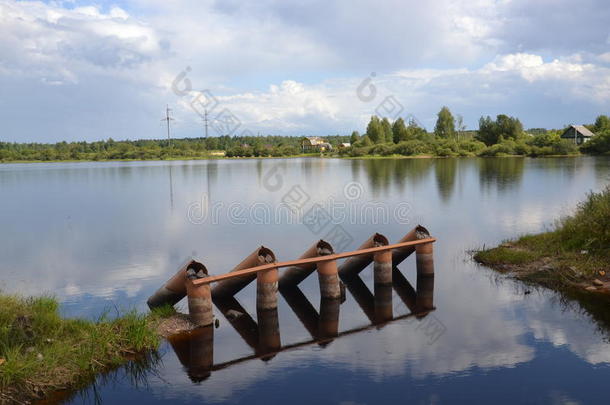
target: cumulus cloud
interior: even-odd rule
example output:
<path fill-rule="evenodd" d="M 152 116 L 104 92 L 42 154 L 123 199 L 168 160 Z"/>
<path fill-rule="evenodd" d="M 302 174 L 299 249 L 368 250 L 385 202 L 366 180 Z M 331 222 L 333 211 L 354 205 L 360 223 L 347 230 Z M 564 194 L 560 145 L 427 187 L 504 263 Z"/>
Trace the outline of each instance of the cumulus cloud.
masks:
<path fill-rule="evenodd" d="M 200 118 L 189 109 L 189 101 L 170 92 L 173 79 L 189 65 L 194 90 L 208 89 L 253 132 L 299 135 L 341 133 L 362 128 L 384 98 L 394 95 L 408 113 L 430 128 L 442 104 L 463 115 L 468 126 L 474 128 L 480 115 L 504 113 L 519 115 L 526 126 L 559 127 L 568 123 L 590 122 L 607 107 L 610 84 L 607 22 L 609 9 L 605 3 L 591 0 L 576 8 L 564 0 L 549 5 L 547 0 L 532 5 L 522 0 L 461 2 L 449 0 L 428 3 L 392 1 L 381 4 L 364 0 L 329 3 L 314 0 L 296 5 L 274 0 L 256 2 L 222 1 L 185 1 L 178 7 L 173 2 L 132 0 L 120 7 L 51 2 L 0 0 L 0 83 L 4 108 L 0 110 L 0 117 L 8 126 L 3 139 L 17 141 L 36 140 L 43 141 L 112 138 L 146 138 L 163 136 L 158 120 L 166 103 L 176 106 L 177 136 L 198 136 L 201 132 Z M 355 95 L 356 87 L 373 72 L 379 98 L 365 104 Z M 569 29 L 570 25 L 586 21 L 587 29 Z"/>

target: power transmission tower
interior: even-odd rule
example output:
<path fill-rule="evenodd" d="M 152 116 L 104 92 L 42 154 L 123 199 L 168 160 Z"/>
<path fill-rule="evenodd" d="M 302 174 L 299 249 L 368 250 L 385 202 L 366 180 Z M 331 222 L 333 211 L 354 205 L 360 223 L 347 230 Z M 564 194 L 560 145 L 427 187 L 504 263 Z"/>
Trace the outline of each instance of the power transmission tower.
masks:
<path fill-rule="evenodd" d="M 167 104 L 166 109 L 166 116 L 160 120 L 162 121 L 166 121 L 167 125 L 167 129 L 168 147 L 172 148 L 171 147 L 170 128 L 170 121 L 174 120 L 170 115 L 171 110 Z"/>
<path fill-rule="evenodd" d="M 204 117 L 203 119 L 205 127 L 205 137 L 207 140 L 208 136 L 208 114 L 207 109 L 204 109 Z"/>

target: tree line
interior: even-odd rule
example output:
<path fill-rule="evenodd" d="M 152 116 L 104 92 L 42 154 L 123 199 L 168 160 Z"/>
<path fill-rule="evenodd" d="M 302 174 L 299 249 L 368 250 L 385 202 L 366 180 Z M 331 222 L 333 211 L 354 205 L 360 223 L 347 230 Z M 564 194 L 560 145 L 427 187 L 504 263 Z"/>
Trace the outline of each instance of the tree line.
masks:
<path fill-rule="evenodd" d="M 336 148 L 327 153 L 344 156 L 391 155 L 478 156 L 524 155 L 534 156 L 575 154 L 581 152 L 593 154 L 610 154 L 610 117 L 601 114 L 593 124 L 585 125 L 596 134 L 590 141 L 579 147 L 573 141 L 559 138 L 564 130 L 549 130 L 537 128 L 526 131 L 518 118 L 502 114 L 493 119 L 488 116 L 480 118 L 478 130 L 467 130 L 461 116 L 454 117 L 448 107 L 442 107 L 438 113 L 433 132 L 429 132 L 412 119 L 399 118 L 392 122 L 387 118 L 372 116 L 363 134 L 353 130 L 351 136 L 333 135 L 323 138 Z M 189 159 L 214 157 L 216 151 L 224 151 L 227 157 L 293 156 L 301 153 L 302 136 L 225 136 L 218 137 L 173 139 L 169 141 L 161 139 L 150 139 L 116 141 L 111 139 L 93 142 L 60 142 L 53 144 L 0 142 L 0 162 L 18 161 L 109 160 L 135 159 L 140 160 Z M 351 146 L 347 148 L 338 148 L 339 144 L 350 142 Z"/>
<path fill-rule="evenodd" d="M 596 134 L 590 141 L 579 147 L 573 140 L 562 139 L 561 134 L 566 130 L 547 130 L 543 128 L 537 128 L 526 131 L 518 118 L 499 113 L 494 120 L 489 116 L 480 117 L 478 131 L 467 131 L 461 116 L 454 117 L 448 107 L 444 106 L 438 113 L 433 133 L 429 133 L 412 119 L 407 124 L 401 117 L 392 122 L 386 118 L 372 116 L 367 126 L 365 133 L 361 136 L 358 131 L 354 131 L 351 136 L 352 147 L 348 150 L 341 150 L 340 154 L 352 156 L 383 155 L 381 156 L 398 155 L 471 156 L 492 156 L 515 155 L 540 156 L 551 155 L 570 155 L 582 152 L 595 154 L 610 153 L 610 117 L 601 114 L 594 124 L 585 125 Z"/>

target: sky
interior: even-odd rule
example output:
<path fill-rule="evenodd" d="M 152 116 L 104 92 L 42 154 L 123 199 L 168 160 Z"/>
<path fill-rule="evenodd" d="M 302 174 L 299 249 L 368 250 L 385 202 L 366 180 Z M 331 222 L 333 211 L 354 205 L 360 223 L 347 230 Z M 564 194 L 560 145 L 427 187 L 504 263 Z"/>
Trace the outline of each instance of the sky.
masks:
<path fill-rule="evenodd" d="M 204 136 L 203 113 L 208 109 L 209 136 L 224 134 L 324 135 L 363 132 L 371 115 L 412 119 L 432 131 L 439 108 L 447 105 L 455 115 L 461 115 L 467 129 L 477 129 L 480 116 L 506 114 L 520 118 L 526 128 L 560 128 L 568 124 L 592 123 L 598 114 L 610 114 L 610 3 L 606 0 L 519 0 L 427 1 L 306 0 L 298 1 L 272 0 L 245 1 L 229 0 L 122 0 L 117 2 L 0 0 L 0 141 L 37 142 L 157 138 L 167 136 L 163 121 L 166 105 L 171 109 L 173 138 Z"/>

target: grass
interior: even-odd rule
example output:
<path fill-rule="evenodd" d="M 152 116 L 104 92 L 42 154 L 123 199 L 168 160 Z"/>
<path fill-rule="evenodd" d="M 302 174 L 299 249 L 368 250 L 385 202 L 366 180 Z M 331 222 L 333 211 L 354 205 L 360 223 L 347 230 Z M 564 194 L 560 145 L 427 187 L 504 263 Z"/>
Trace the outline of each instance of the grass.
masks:
<path fill-rule="evenodd" d="M 559 289 L 575 287 L 579 288 L 592 287 L 588 284 L 596 278 L 610 283 L 610 185 L 598 193 L 590 193 L 585 200 L 579 204 L 573 215 L 560 219 L 556 224 L 554 230 L 536 235 L 525 235 L 514 241 L 508 241 L 495 248 L 478 251 L 474 256 L 475 260 L 498 270 L 512 272 L 520 279 Z"/>
<path fill-rule="evenodd" d="M 140 314 L 135 311 L 130 311 L 114 319 L 109 319 L 107 312 L 94 321 L 79 319 L 65 319 L 60 316 L 58 301 L 52 297 L 37 297 L 29 298 L 0 294 L 0 398 L 0 402 L 28 401 L 46 396 L 55 391 L 77 388 L 95 379 L 96 374 L 118 367 L 145 354 L 158 346 L 160 339 L 156 332 L 156 324 L 161 318 L 172 314 L 169 308 L 164 308 L 149 315 Z"/>

